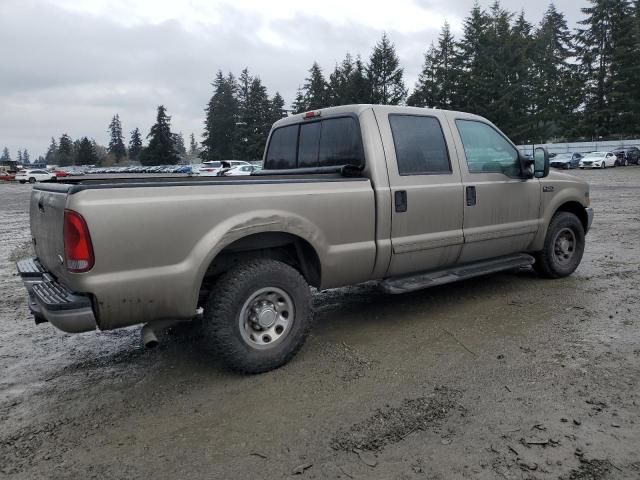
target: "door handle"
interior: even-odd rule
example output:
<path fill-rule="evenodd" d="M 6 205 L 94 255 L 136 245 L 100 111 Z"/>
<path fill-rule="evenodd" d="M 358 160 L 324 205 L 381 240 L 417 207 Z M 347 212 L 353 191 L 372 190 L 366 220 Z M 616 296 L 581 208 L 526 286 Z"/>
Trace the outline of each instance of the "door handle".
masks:
<path fill-rule="evenodd" d="M 477 201 L 476 188 L 475 186 L 467 186 L 465 190 L 466 192 L 466 205 L 468 206 L 472 206 L 476 205 Z"/>
<path fill-rule="evenodd" d="M 399 190 L 394 192 L 395 207 L 395 211 L 399 213 L 406 212 L 407 210 L 407 192 L 403 190 Z"/>

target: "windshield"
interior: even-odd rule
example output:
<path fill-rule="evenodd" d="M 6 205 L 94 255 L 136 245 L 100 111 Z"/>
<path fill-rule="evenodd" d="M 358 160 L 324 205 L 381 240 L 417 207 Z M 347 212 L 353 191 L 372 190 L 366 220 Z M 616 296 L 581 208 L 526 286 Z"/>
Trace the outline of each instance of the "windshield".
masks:
<path fill-rule="evenodd" d="M 553 159 L 556 160 L 569 160 L 572 158 L 572 154 L 568 154 L 564 153 L 566 154 L 559 154 Z"/>
<path fill-rule="evenodd" d="M 608 154 L 605 152 L 592 152 L 585 155 L 585 158 L 600 157 L 606 156 Z"/>

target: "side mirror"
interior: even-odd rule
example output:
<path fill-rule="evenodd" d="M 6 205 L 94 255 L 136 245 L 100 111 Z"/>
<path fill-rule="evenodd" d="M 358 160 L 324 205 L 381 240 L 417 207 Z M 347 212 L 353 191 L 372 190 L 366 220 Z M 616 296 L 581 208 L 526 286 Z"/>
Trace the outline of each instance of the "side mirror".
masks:
<path fill-rule="evenodd" d="M 549 154 L 545 147 L 536 147 L 534 151 L 534 176 L 537 178 L 543 178 L 549 175 Z"/>

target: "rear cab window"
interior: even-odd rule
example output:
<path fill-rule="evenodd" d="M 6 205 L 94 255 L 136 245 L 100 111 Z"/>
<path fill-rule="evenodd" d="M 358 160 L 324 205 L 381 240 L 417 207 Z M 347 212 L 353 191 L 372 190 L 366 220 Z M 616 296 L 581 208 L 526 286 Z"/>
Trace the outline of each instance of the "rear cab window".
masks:
<path fill-rule="evenodd" d="M 394 114 L 390 114 L 389 118 L 396 154 L 398 172 L 401 176 L 408 175 L 451 174 L 452 170 L 446 143 L 440 122 L 437 118 L 429 116 Z"/>
<path fill-rule="evenodd" d="M 345 116 L 343 117 L 331 117 L 277 128 L 272 132 L 264 162 L 264 168 L 269 170 L 282 169 L 311 168 L 348 165 L 360 165 L 364 163 L 364 158 L 359 126 L 355 116 Z"/>

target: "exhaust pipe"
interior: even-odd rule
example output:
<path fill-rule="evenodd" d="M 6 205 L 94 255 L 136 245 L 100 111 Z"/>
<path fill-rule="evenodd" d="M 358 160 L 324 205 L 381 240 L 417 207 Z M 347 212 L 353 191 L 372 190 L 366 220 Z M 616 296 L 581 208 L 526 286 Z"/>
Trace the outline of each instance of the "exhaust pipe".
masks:
<path fill-rule="evenodd" d="M 145 347 L 150 349 L 156 347 L 159 343 L 159 341 L 153 327 L 148 323 L 143 326 L 141 334 L 142 334 L 142 342 Z"/>

